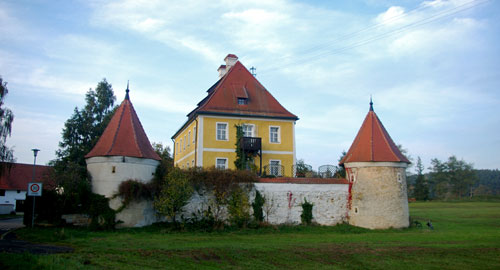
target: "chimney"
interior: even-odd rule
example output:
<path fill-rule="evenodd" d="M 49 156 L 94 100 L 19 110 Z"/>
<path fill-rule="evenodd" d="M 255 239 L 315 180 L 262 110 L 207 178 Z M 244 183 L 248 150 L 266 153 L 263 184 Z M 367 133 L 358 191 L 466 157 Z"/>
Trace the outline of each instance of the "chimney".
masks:
<path fill-rule="evenodd" d="M 222 78 L 226 73 L 226 65 L 221 65 L 217 70 L 219 73 L 219 78 Z"/>
<path fill-rule="evenodd" d="M 239 58 L 235 55 L 233 54 L 229 54 L 225 57 L 224 61 L 226 62 L 226 69 L 229 70 L 233 65 L 234 67 L 234 65 L 238 59 Z"/>

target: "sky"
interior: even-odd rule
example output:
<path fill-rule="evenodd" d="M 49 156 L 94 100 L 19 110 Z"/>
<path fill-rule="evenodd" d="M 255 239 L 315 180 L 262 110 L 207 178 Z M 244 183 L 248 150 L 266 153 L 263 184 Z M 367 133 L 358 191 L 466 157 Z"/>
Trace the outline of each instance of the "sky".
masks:
<path fill-rule="evenodd" d="M 396 144 L 401 144 L 415 160 L 420 156 L 426 169 L 434 157 L 444 161 L 453 154 L 480 169 L 500 169 L 500 21 L 497 16 L 500 12 L 500 3 L 493 0 L 441 0 L 419 1 L 401 0 L 315 1 L 265 0 L 243 1 L 238 0 L 208 1 L 186 0 L 179 1 L 141 0 L 110 1 L 104 0 L 74 1 L 0 0 L 0 75 L 8 84 L 9 93 L 4 103 L 15 115 L 11 137 L 7 139 L 7 145 L 12 147 L 18 163 L 33 163 L 32 148 L 40 148 L 36 164 L 45 164 L 54 158 L 65 122 L 72 114 L 75 108 L 84 106 L 84 94 L 104 78 L 113 85 L 118 104 L 123 100 L 127 83 L 130 79 L 130 98 L 151 142 L 159 142 L 172 147 L 171 137 L 187 119 L 186 115 L 206 96 L 206 90 L 218 80 L 218 69 L 227 53 L 236 54 L 243 65 L 256 68 L 257 78 L 283 106 L 300 118 L 296 124 L 297 157 L 316 168 L 321 165 L 336 164 L 343 150 L 348 150 L 369 110 L 370 95 L 374 103 L 374 109 Z"/>

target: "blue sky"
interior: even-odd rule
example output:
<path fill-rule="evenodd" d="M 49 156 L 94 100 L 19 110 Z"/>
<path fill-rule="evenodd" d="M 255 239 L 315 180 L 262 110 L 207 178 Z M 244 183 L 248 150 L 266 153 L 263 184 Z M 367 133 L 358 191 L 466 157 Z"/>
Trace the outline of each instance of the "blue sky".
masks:
<path fill-rule="evenodd" d="M 206 94 L 206 90 L 218 79 L 217 69 L 228 53 L 235 53 L 247 68 L 256 67 L 258 80 L 290 111 L 300 117 L 296 127 L 297 157 L 316 168 L 324 164 L 336 164 L 342 150 L 348 150 L 369 108 L 369 99 L 372 94 L 376 112 L 395 142 L 404 146 L 415 159 L 419 155 L 427 168 L 431 158 L 447 159 L 451 154 L 473 163 L 476 168 L 500 168 L 500 46 L 499 3 L 491 0 L 377 1 L 263 1 L 197 1 L 193 0 L 175 1 L 4 1 L 0 2 L 0 74 L 8 84 L 10 92 L 5 103 L 15 114 L 12 136 L 7 141 L 19 163 L 31 163 L 33 159 L 31 148 L 40 148 L 39 163 L 45 163 L 54 158 L 64 123 L 71 115 L 75 106 L 83 106 L 85 92 L 105 77 L 112 84 L 119 104 L 124 97 L 127 80 L 130 80 L 131 99 L 151 141 L 171 145 L 171 137 L 186 120 L 186 116 Z"/>

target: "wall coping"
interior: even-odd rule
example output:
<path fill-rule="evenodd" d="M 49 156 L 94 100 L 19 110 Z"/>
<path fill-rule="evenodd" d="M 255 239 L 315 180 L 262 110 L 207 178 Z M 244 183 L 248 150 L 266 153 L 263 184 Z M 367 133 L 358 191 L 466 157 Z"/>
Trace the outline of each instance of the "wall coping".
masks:
<path fill-rule="evenodd" d="M 301 178 L 283 177 L 280 177 L 276 178 L 259 178 L 257 183 L 273 183 L 294 184 L 348 184 L 348 181 L 344 178 Z"/>

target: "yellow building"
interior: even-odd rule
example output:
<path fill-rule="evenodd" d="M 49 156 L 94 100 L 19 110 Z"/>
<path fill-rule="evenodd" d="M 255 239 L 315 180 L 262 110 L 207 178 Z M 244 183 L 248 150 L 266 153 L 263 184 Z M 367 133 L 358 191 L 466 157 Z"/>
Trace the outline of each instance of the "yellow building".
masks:
<path fill-rule="evenodd" d="M 292 176 L 292 167 L 296 162 L 295 147 L 295 123 L 299 118 L 285 109 L 238 60 L 237 56 L 230 54 L 224 59 L 227 65 L 221 65 L 218 70 L 220 79 L 207 91 L 208 95 L 198 103 L 197 108 L 188 114 L 188 120 L 172 137 L 174 144 L 174 163 L 176 167 L 185 168 L 197 166 L 235 169 L 236 151 L 236 140 L 237 126 L 242 126 L 244 135 L 238 147 L 241 147 L 246 155 L 254 156 L 253 162 L 258 171 L 268 175 L 285 176 Z"/>

